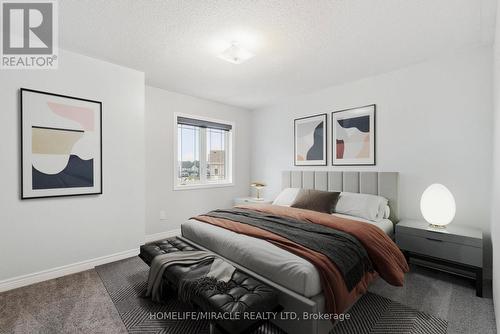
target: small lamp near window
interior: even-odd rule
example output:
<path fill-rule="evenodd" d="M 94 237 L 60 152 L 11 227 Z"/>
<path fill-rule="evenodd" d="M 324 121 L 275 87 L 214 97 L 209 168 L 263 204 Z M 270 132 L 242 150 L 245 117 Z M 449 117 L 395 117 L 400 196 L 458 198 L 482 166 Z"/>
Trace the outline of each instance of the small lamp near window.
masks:
<path fill-rule="evenodd" d="M 454 197 L 447 187 L 441 184 L 432 184 L 423 192 L 420 203 L 421 212 L 425 220 L 434 228 L 444 228 L 453 221 L 456 211 L 456 205 Z"/>
<path fill-rule="evenodd" d="M 256 189 L 256 196 L 255 200 L 256 200 L 260 201 L 264 199 L 262 197 L 261 199 L 260 193 L 261 189 L 262 189 L 267 186 L 263 183 L 259 182 L 254 182 L 249 186 Z"/>

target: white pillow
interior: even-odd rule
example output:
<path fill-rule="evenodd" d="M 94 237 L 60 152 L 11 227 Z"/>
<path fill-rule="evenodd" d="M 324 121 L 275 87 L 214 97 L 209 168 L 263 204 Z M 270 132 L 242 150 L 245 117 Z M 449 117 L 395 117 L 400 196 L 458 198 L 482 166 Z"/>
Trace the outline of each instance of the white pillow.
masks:
<path fill-rule="evenodd" d="M 272 204 L 275 205 L 286 206 L 290 206 L 293 204 L 301 189 L 302 188 L 285 188 L 285 189 L 281 191 L 281 192 L 273 202 Z"/>
<path fill-rule="evenodd" d="M 384 217 L 384 219 L 388 219 L 390 216 L 390 207 L 387 205 L 386 204 L 384 211 L 383 219 Z"/>
<path fill-rule="evenodd" d="M 334 212 L 362 218 L 377 222 L 383 219 L 388 200 L 383 197 L 374 195 L 345 192 L 342 192 L 336 205 Z"/>

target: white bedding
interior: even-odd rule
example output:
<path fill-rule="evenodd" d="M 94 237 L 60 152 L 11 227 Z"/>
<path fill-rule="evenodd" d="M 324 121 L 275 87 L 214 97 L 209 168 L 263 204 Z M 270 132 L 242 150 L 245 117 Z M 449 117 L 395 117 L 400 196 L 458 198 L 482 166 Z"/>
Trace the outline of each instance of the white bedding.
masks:
<path fill-rule="evenodd" d="M 377 222 L 364 219 L 359 217 L 355 217 L 347 215 L 335 213 L 333 215 L 338 217 L 351 219 L 368 223 L 376 226 L 383 230 L 386 234 L 392 237 L 394 232 L 394 225 L 391 220 L 387 219 L 381 219 L 383 220 Z"/>
<path fill-rule="evenodd" d="M 321 293 L 320 276 L 314 265 L 304 259 L 274 245 L 266 241 L 230 231 L 223 228 L 193 220 L 189 220 L 181 226 L 183 236 L 196 243 L 275 282 L 306 297 L 311 297 Z M 339 214 L 334 215 L 366 222 L 375 225 L 391 236 L 394 227 L 391 221 L 386 219 L 380 222 L 371 222 L 360 218 L 356 218 Z"/>

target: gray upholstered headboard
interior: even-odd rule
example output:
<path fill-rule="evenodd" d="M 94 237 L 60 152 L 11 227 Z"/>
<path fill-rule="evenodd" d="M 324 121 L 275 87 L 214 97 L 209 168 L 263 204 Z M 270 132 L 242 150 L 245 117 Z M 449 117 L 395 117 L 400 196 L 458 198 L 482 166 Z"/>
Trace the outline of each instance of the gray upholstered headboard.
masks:
<path fill-rule="evenodd" d="M 313 189 L 327 191 L 341 191 L 379 195 L 388 199 L 391 213 L 389 218 L 396 224 L 399 220 L 399 173 L 395 172 L 364 172 L 342 171 L 284 171 L 282 174 L 282 188 L 298 188 Z"/>

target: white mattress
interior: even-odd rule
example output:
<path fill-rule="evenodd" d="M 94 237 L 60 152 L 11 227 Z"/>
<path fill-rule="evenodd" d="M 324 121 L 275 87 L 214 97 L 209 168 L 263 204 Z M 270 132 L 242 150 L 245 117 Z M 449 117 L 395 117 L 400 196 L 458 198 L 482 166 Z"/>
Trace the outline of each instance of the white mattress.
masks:
<path fill-rule="evenodd" d="M 194 220 L 189 220 L 181 226 L 183 236 L 204 247 L 269 279 L 274 282 L 306 297 L 311 297 L 321 293 L 320 276 L 314 265 L 308 261 L 266 241 L 230 231 L 226 229 Z M 393 227 L 391 220 L 385 220 L 378 223 L 366 221 L 379 227 L 387 233 L 392 235 Z M 363 221 L 363 219 L 337 214 L 338 216 Z"/>

